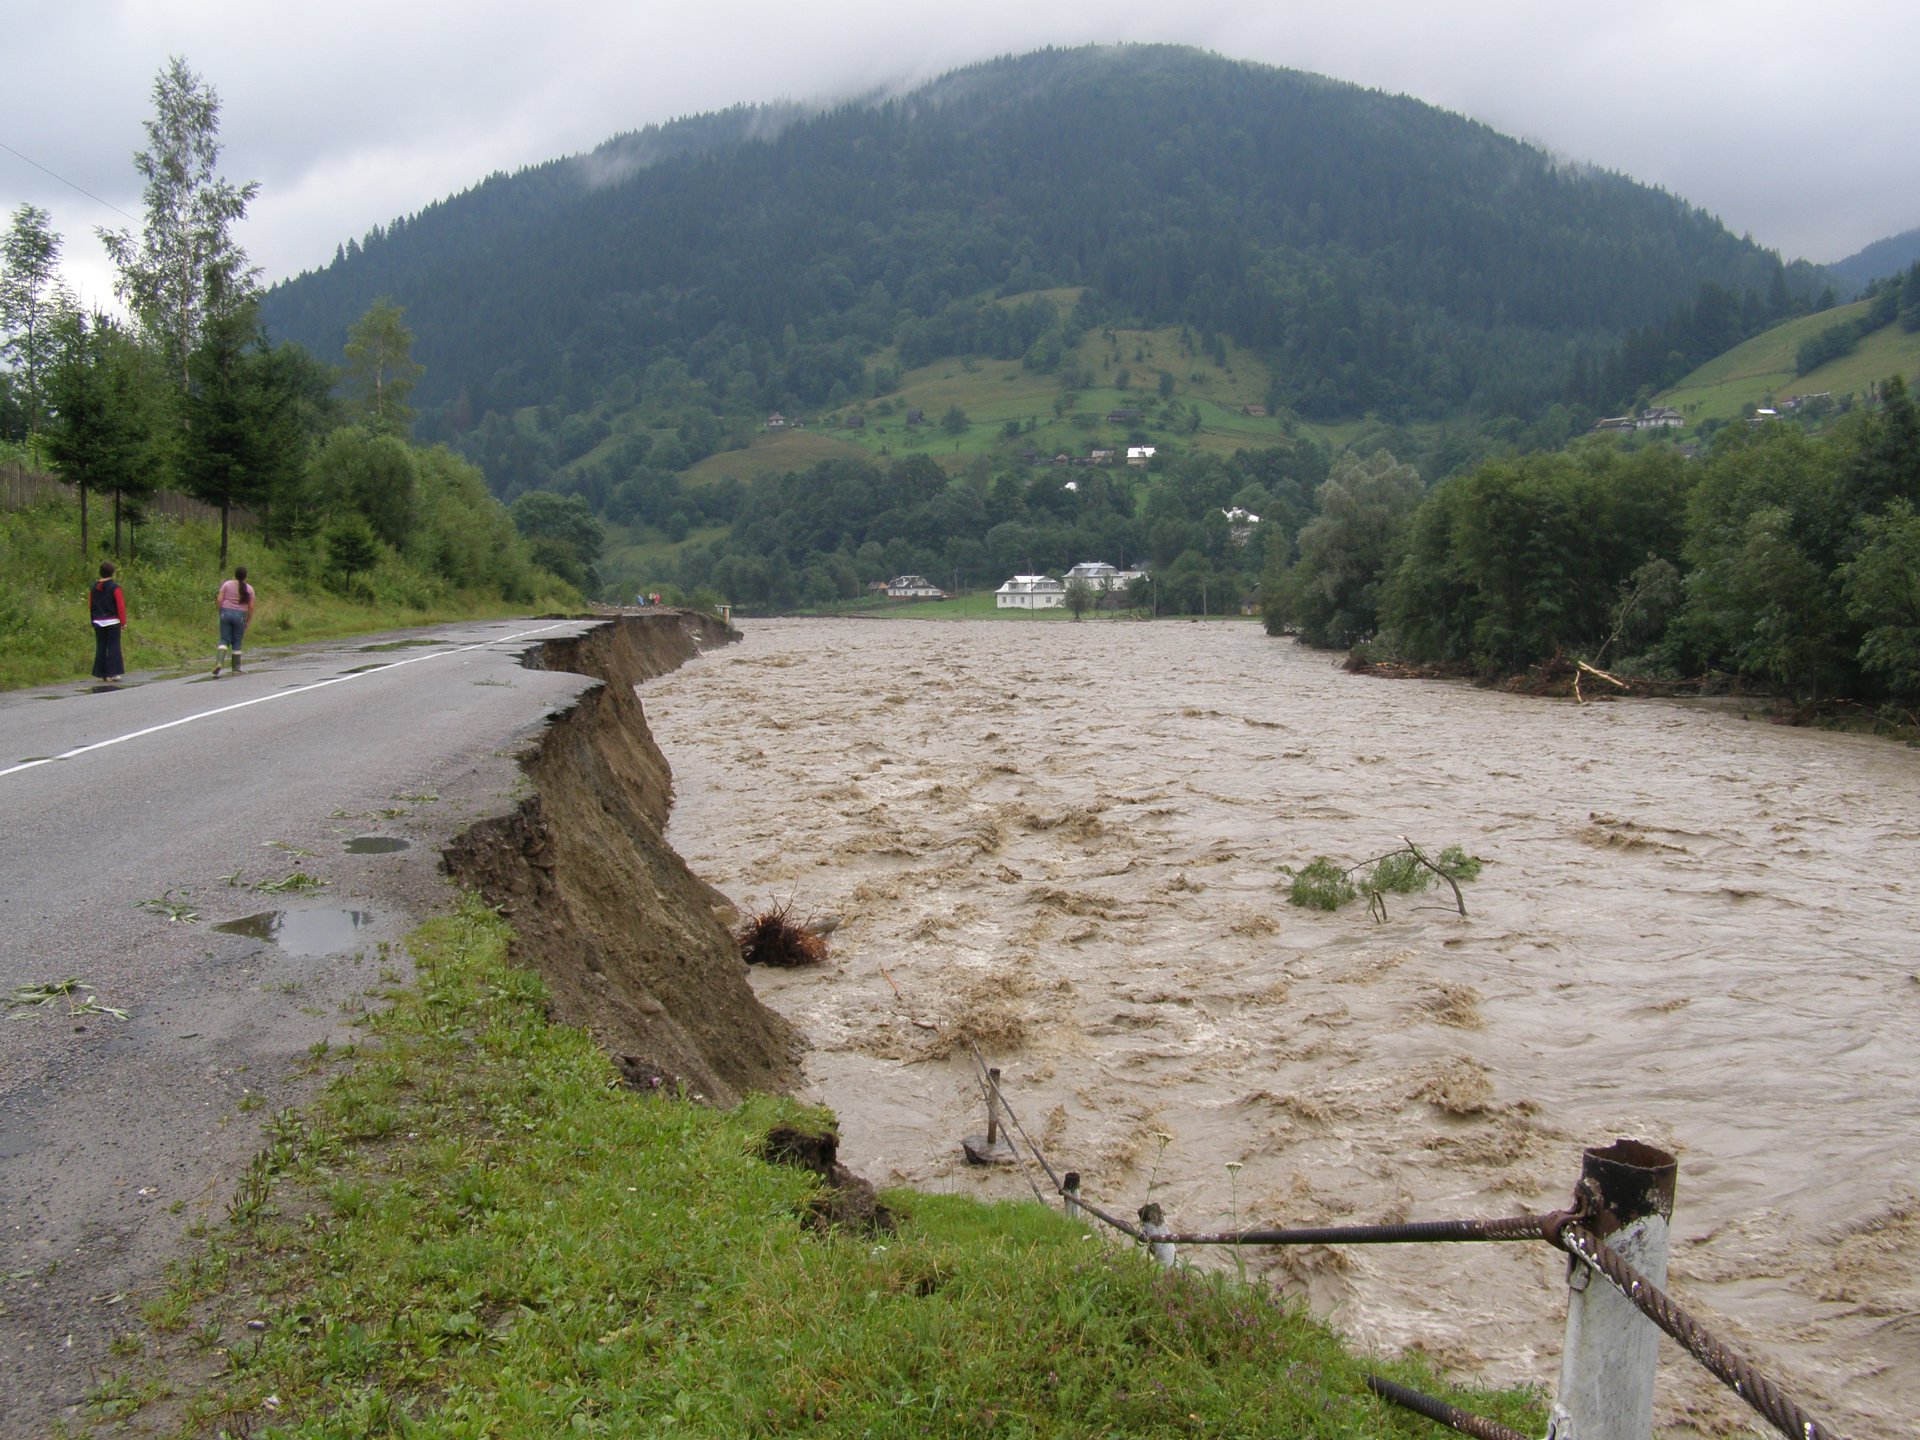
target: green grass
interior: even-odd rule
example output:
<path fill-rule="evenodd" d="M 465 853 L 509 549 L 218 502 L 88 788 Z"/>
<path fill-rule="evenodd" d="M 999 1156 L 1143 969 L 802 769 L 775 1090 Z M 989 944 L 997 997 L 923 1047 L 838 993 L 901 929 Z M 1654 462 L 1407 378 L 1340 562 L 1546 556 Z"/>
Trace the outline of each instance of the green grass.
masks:
<path fill-rule="evenodd" d="M 764 477 L 805 470 L 822 460 L 865 456 L 866 448 L 842 437 L 841 433 L 810 428 L 760 431 L 745 449 L 720 451 L 705 458 L 682 472 L 683 481 L 692 486 L 709 485 L 729 476 L 748 482 Z"/>
<path fill-rule="evenodd" d="M 1864 397 L 1870 385 L 1898 372 L 1912 380 L 1920 376 L 1920 333 L 1902 332 L 1897 325 L 1887 326 L 1863 339 L 1855 351 L 1802 376 L 1795 374 L 1798 347 L 1832 325 L 1864 315 L 1869 303 L 1864 301 L 1784 322 L 1702 365 L 1670 389 L 1654 397 L 1652 403 L 1681 409 L 1690 427 L 1708 419 L 1731 421 L 1742 418 L 1750 407 L 1768 406 L 1796 395 L 1831 393 L 1837 401 L 1849 395 Z"/>
<path fill-rule="evenodd" d="M 296 573 L 290 556 L 243 532 L 232 536 L 228 570 L 218 566 L 218 524 L 157 517 L 139 527 L 134 553 L 115 562 L 130 614 L 123 647 L 128 673 L 188 671 L 210 665 L 218 636 L 214 594 L 232 565 L 245 564 L 258 594 L 256 616 L 246 636 L 250 658 L 271 647 L 484 616 L 524 613 L 528 609 L 484 594 L 447 592 L 438 583 L 397 565 L 375 575 L 376 593 L 420 596 L 418 603 L 345 598 Z M 77 502 L 57 496 L 0 516 L 0 690 L 86 678 L 93 662 L 93 644 L 87 620 L 87 594 L 102 559 L 113 559 L 110 510 L 93 506 L 92 552 L 80 553 Z M 532 608 L 549 609 L 578 601 L 558 594 L 539 599 Z"/>
<path fill-rule="evenodd" d="M 757 1158 L 771 1124 L 830 1125 L 830 1115 L 761 1096 L 730 1112 L 621 1088 L 588 1034 L 547 1022 L 543 982 L 506 964 L 509 928 L 471 899 L 412 938 L 419 974 L 373 1022 L 380 1043 L 336 1078 L 309 1114 L 281 1113 L 216 1233 L 144 1307 L 154 1341 L 98 1387 L 98 1412 L 185 1435 L 548 1437 L 556 1434 L 747 1436 L 1426 1436 L 1428 1426 L 1369 1397 L 1361 1374 L 1376 1367 L 1429 1391 L 1445 1388 L 1418 1364 L 1365 1365 L 1297 1302 L 1223 1274 L 1162 1273 L 1141 1254 L 1035 1203 L 979 1204 L 958 1197 L 888 1192 L 901 1224 L 895 1235 L 813 1234 L 796 1217 L 816 1191 L 813 1177 Z M 1540 1428 L 1538 1397 L 1511 1393 L 1454 1398 L 1526 1431 Z"/>

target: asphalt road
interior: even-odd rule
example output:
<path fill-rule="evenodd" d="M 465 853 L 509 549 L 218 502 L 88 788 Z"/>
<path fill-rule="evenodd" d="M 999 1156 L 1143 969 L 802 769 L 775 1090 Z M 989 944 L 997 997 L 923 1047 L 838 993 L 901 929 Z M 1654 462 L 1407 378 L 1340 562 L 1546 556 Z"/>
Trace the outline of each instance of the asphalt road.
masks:
<path fill-rule="evenodd" d="M 114 1334 L 130 1330 L 196 1221 L 222 1219 L 236 1179 L 275 1111 L 312 1093 L 311 1047 L 347 1044 L 385 969 L 406 967 L 384 948 L 452 895 L 438 868 L 440 845 L 474 819 L 505 809 L 521 792 L 513 756 L 590 681 L 521 667 L 518 657 L 542 639 L 577 633 L 589 624 L 522 618 L 258 654 L 242 675 L 146 678 L 111 691 L 76 685 L 0 695 L 0 1437 L 43 1435 L 98 1383 Z M 82 994 L 127 1014 L 72 1013 L 69 1004 L 9 1005 L 17 989 L 72 978 L 88 982 Z M 263 891 L 293 874 L 327 882 L 318 889 Z M 408 847 L 353 854 L 347 844 L 373 836 Z M 251 936 L 215 927 L 250 920 Z"/>

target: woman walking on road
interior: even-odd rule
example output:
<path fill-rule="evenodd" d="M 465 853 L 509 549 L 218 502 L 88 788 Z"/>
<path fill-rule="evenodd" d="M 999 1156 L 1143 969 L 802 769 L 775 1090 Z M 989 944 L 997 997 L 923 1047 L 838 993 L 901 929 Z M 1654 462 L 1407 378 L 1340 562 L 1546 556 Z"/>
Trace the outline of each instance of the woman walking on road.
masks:
<path fill-rule="evenodd" d="M 123 590 L 113 578 L 115 567 L 111 562 L 101 562 L 99 578 L 90 589 L 90 616 L 95 638 L 95 658 L 91 674 L 110 685 L 122 681 L 125 669 L 122 651 L 122 635 L 127 619 L 126 604 Z"/>
<path fill-rule="evenodd" d="M 253 616 L 255 592 L 247 583 L 247 567 L 236 567 L 233 578 L 222 583 L 217 594 L 220 639 L 217 649 L 213 677 L 218 678 L 230 658 L 233 674 L 241 674 L 241 656 L 244 633 Z"/>

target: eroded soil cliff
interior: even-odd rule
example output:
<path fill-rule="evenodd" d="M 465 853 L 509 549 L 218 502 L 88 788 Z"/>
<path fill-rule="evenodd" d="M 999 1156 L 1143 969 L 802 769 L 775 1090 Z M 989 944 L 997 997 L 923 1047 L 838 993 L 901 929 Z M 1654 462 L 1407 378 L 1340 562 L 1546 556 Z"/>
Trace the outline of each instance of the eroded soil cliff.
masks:
<path fill-rule="evenodd" d="M 528 666 L 586 674 L 602 681 L 554 720 L 521 762 L 534 792 L 510 813 L 473 825 L 444 852 L 449 873 L 502 908 L 518 932 L 520 958 L 541 973 L 553 993 L 555 1017 L 590 1030 L 636 1087 L 677 1086 L 719 1104 L 732 1104 L 748 1090 L 780 1090 L 793 1080 L 800 1041 L 793 1027 L 754 998 L 737 947 L 714 910 L 725 898 L 692 874 L 663 838 L 672 795 L 670 770 L 647 729 L 635 685 L 675 668 L 703 648 L 737 638 L 723 623 L 703 615 L 663 612 L 622 618 L 529 653 Z"/>

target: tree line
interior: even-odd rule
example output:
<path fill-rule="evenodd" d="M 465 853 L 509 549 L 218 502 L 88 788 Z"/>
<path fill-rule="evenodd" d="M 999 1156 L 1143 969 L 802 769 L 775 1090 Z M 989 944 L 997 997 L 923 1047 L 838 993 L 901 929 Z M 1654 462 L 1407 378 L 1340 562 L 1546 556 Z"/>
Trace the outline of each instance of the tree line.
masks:
<path fill-rule="evenodd" d="M 1665 446 L 1624 451 L 1606 442 L 1490 462 L 1430 489 L 1389 455 L 1342 457 L 1316 493 L 1316 513 L 1290 544 L 1276 538 L 1263 581 L 1263 612 L 1270 633 L 1296 633 L 1306 644 L 1511 673 L 1560 655 L 1627 672 L 1671 676 L 1723 675 L 1810 702 L 1839 699 L 1912 707 L 1920 696 L 1920 409 L 1897 375 L 1881 384 L 1877 403 L 1855 409 L 1818 436 L 1785 419 L 1728 427 L 1698 460 Z"/>
<path fill-rule="evenodd" d="M 80 547 L 92 553 L 92 500 L 111 501 L 111 550 L 118 556 L 155 491 L 176 490 L 215 506 L 221 515 L 220 564 L 226 566 L 233 512 L 250 512 L 262 543 L 285 548 L 291 568 L 341 590 L 393 602 L 422 603 L 447 590 L 482 589 L 510 599 L 529 599 L 552 585 L 478 468 L 444 448 L 414 445 L 411 395 L 423 372 L 401 307 L 380 296 L 348 328 L 339 367 L 323 363 L 299 344 L 272 344 L 262 324 L 258 274 L 233 236 L 258 188 L 220 174 L 219 99 L 213 87 L 176 56 L 155 77 L 145 145 L 133 161 L 144 180 L 142 229 L 102 232 L 127 318 L 82 310 L 58 271 L 63 242 L 40 207 L 19 206 L 0 246 L 0 331 L 8 361 L 0 419 L 4 437 L 51 462 L 80 498 Z"/>
<path fill-rule="evenodd" d="M 1126 602 L 1164 613 L 1226 613 L 1255 593 L 1269 533 L 1290 536 L 1311 514 L 1312 495 L 1329 468 L 1326 450 L 1308 439 L 1222 458 L 1196 453 L 1156 461 L 1152 473 L 1127 467 L 1033 465 L 981 456 L 952 478 L 924 454 L 881 465 L 859 460 L 834 460 L 759 481 L 741 492 L 728 534 L 683 548 L 673 580 L 687 591 L 711 590 L 748 609 L 774 611 L 821 606 L 864 595 L 869 583 L 911 572 L 958 589 L 994 589 L 1014 573 L 1061 573 L 1082 560 L 1149 569 L 1152 579 Z"/>

